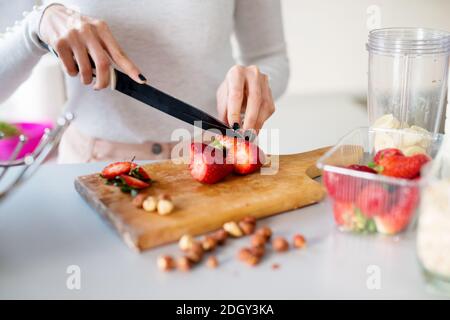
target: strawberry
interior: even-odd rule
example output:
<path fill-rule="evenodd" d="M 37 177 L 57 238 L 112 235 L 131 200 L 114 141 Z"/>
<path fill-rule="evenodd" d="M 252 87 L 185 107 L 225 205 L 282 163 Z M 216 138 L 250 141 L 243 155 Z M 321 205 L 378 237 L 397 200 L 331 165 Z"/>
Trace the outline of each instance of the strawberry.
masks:
<path fill-rule="evenodd" d="M 203 144 L 199 143 L 191 143 L 191 154 L 190 172 L 193 178 L 200 182 L 208 184 L 213 184 L 223 179 L 233 171 L 233 164 L 226 162 L 224 156 L 224 150 Z"/>
<path fill-rule="evenodd" d="M 215 140 L 212 142 L 217 146 L 221 145 L 220 146 L 230 150 L 234 149 L 234 147 L 238 139 L 235 137 L 225 136 L 221 135 L 217 135 L 216 137 L 215 135 Z"/>
<path fill-rule="evenodd" d="M 369 218 L 384 213 L 388 204 L 389 196 L 389 192 L 384 188 L 378 185 L 367 185 L 359 194 L 356 203 L 357 207 L 361 210 L 364 215 Z"/>
<path fill-rule="evenodd" d="M 329 171 L 325 170 L 323 174 L 323 181 L 329 195 L 331 197 L 335 200 L 340 201 L 354 201 L 354 196 L 361 184 L 359 179 L 352 177 L 348 175 Z"/>
<path fill-rule="evenodd" d="M 329 194 L 333 198 L 340 201 L 354 201 L 356 196 L 361 188 L 363 184 L 363 180 L 358 177 L 353 177 L 349 175 L 340 173 L 336 173 L 328 171 L 325 171 L 323 175 L 323 180 Z M 372 173 L 376 174 L 377 172 L 367 166 L 354 164 L 346 167 L 347 168 L 353 170 L 364 172 Z"/>
<path fill-rule="evenodd" d="M 101 173 L 101 176 L 106 179 L 114 179 L 114 178 L 123 174 L 128 174 L 132 168 L 132 162 L 117 162 L 115 163 L 109 164 L 109 165 L 105 167 Z"/>
<path fill-rule="evenodd" d="M 346 168 L 353 170 L 364 172 L 373 173 L 373 174 L 377 174 L 377 171 L 367 166 L 364 165 L 360 165 L 354 164 L 349 166 Z"/>
<path fill-rule="evenodd" d="M 362 214 L 358 208 L 356 208 L 352 202 L 335 201 L 333 205 L 334 218 L 337 225 L 344 231 L 367 232 L 371 233 L 376 231 L 375 225 L 372 219 L 368 219 Z"/>
<path fill-rule="evenodd" d="M 143 181 L 147 182 L 151 180 L 151 178 L 144 168 L 140 166 L 135 163 L 132 163 L 131 168 L 130 175 L 134 177 Z"/>
<path fill-rule="evenodd" d="M 422 167 L 426 163 L 431 160 L 427 155 L 423 154 L 417 154 L 412 156 L 395 155 L 388 157 L 383 157 L 379 160 L 378 165 L 378 169 L 380 173 L 384 175 L 393 177 L 409 179 L 413 179 L 420 175 L 420 171 Z"/>
<path fill-rule="evenodd" d="M 417 187 L 399 187 L 392 198 L 397 200 L 396 202 L 389 211 L 373 218 L 374 219 L 378 232 L 390 235 L 398 233 L 404 230 L 412 220 L 416 208 L 419 200 L 419 191 Z"/>
<path fill-rule="evenodd" d="M 252 173 L 258 170 L 262 165 L 265 160 L 265 156 L 263 152 L 256 145 L 249 142 L 249 141 L 240 140 L 236 142 L 236 147 L 234 157 L 235 161 L 234 166 L 234 172 L 238 174 L 244 175 Z"/>
<path fill-rule="evenodd" d="M 354 213 L 354 207 L 352 202 L 334 201 L 333 208 L 333 212 L 335 221 L 338 226 L 345 226 L 346 222 L 350 220 Z"/>
<path fill-rule="evenodd" d="M 384 158 L 388 158 L 392 156 L 398 156 L 396 155 L 402 156 L 404 155 L 401 150 L 394 148 L 386 148 L 388 149 L 383 149 L 378 151 L 375 156 L 373 160 L 373 161 L 375 164 L 379 164 L 379 161 L 383 159 Z"/>
<path fill-rule="evenodd" d="M 124 186 L 127 186 L 132 189 L 143 189 L 149 187 L 150 185 L 149 183 L 142 181 L 134 177 L 127 175 L 123 174 L 119 176 Z"/>
<path fill-rule="evenodd" d="M 244 175 L 252 173 L 258 170 L 262 165 L 265 161 L 265 156 L 263 151 L 256 145 L 248 141 L 227 136 L 216 136 L 215 140 L 213 143 L 214 145 L 219 144 L 227 150 L 227 163 L 234 163 L 234 172 L 238 174 Z"/>

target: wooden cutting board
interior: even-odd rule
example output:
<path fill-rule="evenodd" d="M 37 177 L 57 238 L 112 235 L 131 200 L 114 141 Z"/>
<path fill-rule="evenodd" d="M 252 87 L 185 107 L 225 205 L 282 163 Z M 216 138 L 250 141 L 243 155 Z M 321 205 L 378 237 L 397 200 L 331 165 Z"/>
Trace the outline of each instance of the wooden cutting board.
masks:
<path fill-rule="evenodd" d="M 284 155 L 279 156 L 279 172 L 274 175 L 263 175 L 256 173 L 246 176 L 237 176 L 231 175 L 221 182 L 214 185 L 204 185 L 192 179 L 186 165 L 167 161 L 143 165 L 155 182 L 146 192 L 150 195 L 170 194 L 175 205 L 175 211 L 169 216 L 160 216 L 155 213 L 148 213 L 133 206 L 131 195 L 122 193 L 117 187 L 105 185 L 103 179 L 97 174 L 78 177 L 75 181 L 75 188 L 79 193 L 91 206 L 111 223 L 130 247 L 139 251 L 178 240 L 183 234 L 199 235 L 219 228 L 227 221 L 238 220 L 248 215 L 261 218 L 313 204 L 321 200 L 325 194 L 321 184 L 311 179 L 320 175 L 320 171 L 315 166 L 315 161 L 329 149 L 324 148 L 300 154 Z"/>

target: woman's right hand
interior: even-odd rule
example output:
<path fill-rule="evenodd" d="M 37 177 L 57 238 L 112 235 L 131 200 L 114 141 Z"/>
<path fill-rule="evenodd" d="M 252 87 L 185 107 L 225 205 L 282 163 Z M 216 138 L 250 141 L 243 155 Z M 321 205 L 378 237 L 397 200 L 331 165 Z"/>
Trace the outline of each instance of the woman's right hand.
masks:
<path fill-rule="evenodd" d="M 90 55 L 95 64 L 96 74 L 96 78 L 94 89 L 99 90 L 108 87 L 110 80 L 110 70 L 111 60 L 115 64 L 132 79 L 139 83 L 145 83 L 146 79 L 141 73 L 137 66 L 128 58 L 121 48 L 112 34 L 106 22 L 82 15 L 59 4 L 49 6 L 46 10 L 41 21 L 39 33 L 42 41 L 49 45 L 56 51 L 67 73 L 71 76 L 75 76 L 80 73 L 82 83 L 87 85 L 91 83 L 93 79 L 93 72 L 89 57 Z"/>

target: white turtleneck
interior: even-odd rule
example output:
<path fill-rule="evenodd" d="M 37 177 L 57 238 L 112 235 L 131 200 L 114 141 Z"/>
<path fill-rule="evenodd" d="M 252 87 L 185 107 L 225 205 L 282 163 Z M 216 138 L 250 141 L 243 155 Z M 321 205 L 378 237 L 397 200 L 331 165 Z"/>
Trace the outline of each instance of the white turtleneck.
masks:
<path fill-rule="evenodd" d="M 263 73 L 268 73 L 274 97 L 280 97 L 287 85 L 289 68 L 283 31 L 280 4 L 279 0 L 98 0 L 63 0 L 58 2 L 77 10 L 83 14 L 105 20 L 123 49 L 140 68 L 150 84 L 212 114 L 216 114 L 216 91 L 231 66 L 237 63 L 258 65 Z M 66 76 L 66 83 L 68 100 L 65 106 L 76 114 L 75 126 L 83 133 L 93 137 L 115 141 L 133 143 L 148 141 L 169 141 L 171 133 L 175 128 L 193 129 L 186 124 L 119 93 L 107 89 L 97 92 L 90 87 L 82 85 L 78 77 L 73 78 Z M 33 67 L 46 52 L 38 43 L 38 27 L 42 9 L 30 13 L 22 23 L 0 39 L 0 102 L 6 99 L 30 74 Z M 232 34 L 236 37 L 238 51 L 234 58 L 231 42 Z M 54 1 L 43 1 L 48 4 Z"/>

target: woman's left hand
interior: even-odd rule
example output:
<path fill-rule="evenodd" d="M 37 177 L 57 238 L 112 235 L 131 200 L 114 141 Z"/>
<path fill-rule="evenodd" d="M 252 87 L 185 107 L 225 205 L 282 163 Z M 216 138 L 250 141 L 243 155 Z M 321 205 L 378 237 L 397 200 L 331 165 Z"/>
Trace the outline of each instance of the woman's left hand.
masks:
<path fill-rule="evenodd" d="M 217 91 L 217 105 L 219 118 L 234 129 L 241 128 L 245 130 L 254 129 L 257 133 L 261 129 L 264 123 L 275 111 L 275 107 L 267 75 L 261 73 L 258 67 L 254 66 L 246 67 L 235 65 L 228 72 L 225 79 Z M 244 115 L 242 124 L 241 114 L 245 114 Z"/>

